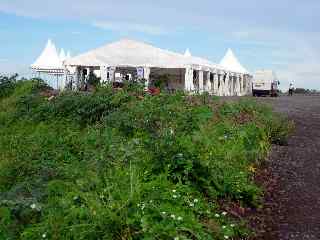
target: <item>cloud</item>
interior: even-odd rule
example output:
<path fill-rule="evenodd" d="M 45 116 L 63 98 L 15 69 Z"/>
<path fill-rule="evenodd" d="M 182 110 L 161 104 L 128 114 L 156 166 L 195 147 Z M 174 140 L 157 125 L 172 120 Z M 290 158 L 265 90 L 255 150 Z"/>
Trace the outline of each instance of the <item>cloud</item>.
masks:
<path fill-rule="evenodd" d="M 124 22 L 115 22 L 101 21 L 97 21 L 93 23 L 93 26 L 103 29 L 118 32 L 138 32 L 145 33 L 153 35 L 162 35 L 167 34 L 169 33 L 165 29 L 158 26 L 149 25 L 145 24 L 141 24 Z"/>

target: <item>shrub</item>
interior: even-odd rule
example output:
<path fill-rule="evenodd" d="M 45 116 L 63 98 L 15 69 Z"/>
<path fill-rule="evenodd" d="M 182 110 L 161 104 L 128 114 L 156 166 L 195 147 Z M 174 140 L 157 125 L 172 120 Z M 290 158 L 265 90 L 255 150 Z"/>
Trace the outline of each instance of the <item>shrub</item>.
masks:
<path fill-rule="evenodd" d="M 0 75 L 0 99 L 8 96 L 13 92 L 16 84 L 18 75 L 17 74 L 9 77 Z"/>
<path fill-rule="evenodd" d="M 25 81 L 17 85 L 9 96 L 0 100 L 0 109 L 6 105 L 6 111 L 0 117 L 5 125 L 0 125 L 0 237 L 12 239 L 167 239 L 223 239 L 227 237 L 248 237 L 242 225 L 220 210 L 219 201 L 236 201 L 246 206 L 257 206 L 262 190 L 254 184 L 252 167 L 265 157 L 269 150 L 271 142 L 281 136 L 285 137 L 288 133 L 285 120 L 279 121 L 270 109 L 248 101 L 237 103 L 221 103 L 206 96 L 189 97 L 181 93 L 152 96 L 144 94 L 141 87 L 127 85 L 121 90 L 114 92 L 109 86 L 99 87 L 95 93 L 79 93 L 67 92 L 57 96 L 50 101 L 40 93 L 35 81 Z"/>

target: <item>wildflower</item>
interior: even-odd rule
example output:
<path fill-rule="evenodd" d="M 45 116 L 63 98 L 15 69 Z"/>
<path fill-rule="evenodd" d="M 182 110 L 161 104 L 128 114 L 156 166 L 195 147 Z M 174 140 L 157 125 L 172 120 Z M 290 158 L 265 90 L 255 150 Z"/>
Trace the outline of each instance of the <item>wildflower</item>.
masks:
<path fill-rule="evenodd" d="M 183 218 L 179 216 L 177 219 L 178 221 L 182 221 L 183 219 Z"/>
<path fill-rule="evenodd" d="M 31 209 L 36 209 L 36 207 L 37 207 L 35 203 L 34 203 L 30 205 Z"/>
<path fill-rule="evenodd" d="M 225 235 L 224 237 L 225 239 L 229 239 L 229 236 Z"/>
<path fill-rule="evenodd" d="M 194 199 L 194 203 L 197 203 L 199 200 L 198 199 Z"/>
<path fill-rule="evenodd" d="M 208 210 L 205 212 L 208 214 L 210 214 L 210 211 Z"/>
<path fill-rule="evenodd" d="M 172 190 L 173 193 L 177 193 L 176 192 L 175 188 L 174 190 Z"/>
<path fill-rule="evenodd" d="M 227 212 L 224 211 L 223 213 L 222 211 L 222 215 L 225 216 L 227 215 Z"/>
<path fill-rule="evenodd" d="M 222 229 L 225 229 L 226 227 L 227 226 L 222 226 Z"/>
<path fill-rule="evenodd" d="M 250 168 L 248 170 L 253 173 L 257 172 L 256 171 L 256 168 L 252 165 L 248 167 Z"/>
<path fill-rule="evenodd" d="M 172 213 L 170 217 L 174 219 L 176 218 L 174 214 L 173 215 Z"/>
<path fill-rule="evenodd" d="M 165 215 L 167 213 L 163 211 L 162 214 Z"/>
<path fill-rule="evenodd" d="M 46 238 L 46 233 L 44 233 L 43 235 L 42 233 L 42 238 Z"/>
<path fill-rule="evenodd" d="M 232 228 L 235 227 L 235 224 L 230 224 L 230 225 Z"/>
<path fill-rule="evenodd" d="M 190 207 L 194 207 L 194 203 L 190 203 L 189 205 Z"/>
<path fill-rule="evenodd" d="M 174 131 L 171 127 L 170 129 L 170 134 L 173 135 L 174 133 Z"/>
<path fill-rule="evenodd" d="M 175 237 L 174 240 L 179 240 L 179 237 Z"/>
<path fill-rule="evenodd" d="M 219 218 L 221 216 L 219 214 L 215 214 L 215 217 Z"/>
<path fill-rule="evenodd" d="M 178 196 L 177 195 L 173 195 L 173 198 L 177 198 Z"/>

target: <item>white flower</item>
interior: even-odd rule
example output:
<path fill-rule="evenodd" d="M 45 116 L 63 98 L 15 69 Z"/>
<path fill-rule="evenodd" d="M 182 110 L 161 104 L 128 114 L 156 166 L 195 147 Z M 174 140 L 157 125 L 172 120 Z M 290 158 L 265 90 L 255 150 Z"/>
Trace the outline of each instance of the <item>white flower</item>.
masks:
<path fill-rule="evenodd" d="M 173 213 L 170 217 L 174 219 L 175 219 L 175 215 Z"/>
<path fill-rule="evenodd" d="M 235 227 L 235 224 L 230 224 L 230 225 L 232 228 Z"/>
<path fill-rule="evenodd" d="M 216 216 L 217 218 L 221 216 L 219 214 L 215 214 L 215 218 Z"/>
<path fill-rule="evenodd" d="M 36 209 L 36 203 L 35 205 L 34 203 L 30 205 L 31 209 Z"/>
<path fill-rule="evenodd" d="M 167 214 L 165 213 L 167 212 L 162 212 L 163 215 Z"/>
<path fill-rule="evenodd" d="M 178 196 L 177 195 L 173 195 L 173 198 L 177 198 Z"/>
<path fill-rule="evenodd" d="M 170 134 L 173 135 L 174 133 L 174 131 L 171 127 L 170 129 Z"/>
<path fill-rule="evenodd" d="M 223 213 L 222 211 L 222 215 L 225 216 L 227 215 L 227 212 L 224 211 Z"/>
<path fill-rule="evenodd" d="M 190 207 L 194 207 L 194 203 L 190 203 L 189 205 Z"/>
<path fill-rule="evenodd" d="M 222 229 L 225 229 L 226 227 L 227 226 L 222 226 Z"/>
<path fill-rule="evenodd" d="M 183 219 L 183 218 L 179 216 L 177 219 L 178 221 L 182 221 Z"/>
<path fill-rule="evenodd" d="M 46 238 L 46 233 L 44 233 L 43 235 L 42 233 L 42 238 Z"/>
<path fill-rule="evenodd" d="M 224 238 L 226 239 L 230 239 L 228 238 L 230 237 L 225 235 Z"/>
<path fill-rule="evenodd" d="M 177 193 L 176 192 L 175 188 L 174 190 L 172 190 L 173 193 Z"/>
<path fill-rule="evenodd" d="M 198 199 L 194 199 L 194 201 L 196 204 L 199 200 Z"/>
<path fill-rule="evenodd" d="M 179 240 L 179 237 L 175 237 L 174 240 Z"/>

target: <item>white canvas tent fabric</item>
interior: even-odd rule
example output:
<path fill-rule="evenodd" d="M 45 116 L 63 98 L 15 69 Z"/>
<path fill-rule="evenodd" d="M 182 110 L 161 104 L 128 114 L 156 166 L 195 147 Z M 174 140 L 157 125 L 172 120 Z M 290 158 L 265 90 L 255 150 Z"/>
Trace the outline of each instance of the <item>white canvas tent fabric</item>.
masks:
<path fill-rule="evenodd" d="M 62 62 L 66 60 L 67 56 L 65 53 L 64 49 L 62 48 L 60 52 L 59 57 Z"/>
<path fill-rule="evenodd" d="M 146 73 L 152 68 L 171 69 L 185 69 L 185 82 L 184 89 L 188 91 L 203 91 L 210 86 L 212 91 L 211 83 L 207 83 L 210 78 L 210 74 L 214 74 L 213 91 L 219 95 L 224 96 L 245 94 L 246 89 L 241 93 L 241 89 L 240 76 L 242 80 L 244 75 L 249 75 L 249 73 L 239 62 L 233 52 L 229 49 L 226 55 L 221 62 L 221 64 L 216 64 L 204 58 L 192 56 L 188 48 L 184 54 L 176 53 L 168 50 L 164 50 L 145 43 L 128 39 L 122 39 L 122 40 L 112 43 L 71 58 L 67 58 L 64 62 L 64 66 L 68 69 L 75 69 L 75 79 L 81 79 L 81 69 L 100 69 L 102 78 L 104 79 L 108 69 L 112 68 L 121 67 L 143 68 Z M 194 71 L 198 74 L 198 78 L 194 79 Z M 220 77 L 220 84 L 218 88 L 218 73 Z M 198 81 L 195 85 L 193 80 Z"/>
<path fill-rule="evenodd" d="M 71 54 L 69 50 L 67 53 L 66 59 L 70 59 L 71 58 Z"/>
<path fill-rule="evenodd" d="M 192 66 L 199 68 L 203 67 L 206 68 L 222 69 L 224 68 L 205 59 L 197 57 L 189 56 L 161 49 L 145 43 L 127 39 L 124 39 L 117 42 L 112 43 L 72 58 L 65 61 L 65 65 L 70 66 L 82 66 L 86 67 L 105 66 L 130 67 L 169 68 L 184 68 Z"/>
<path fill-rule="evenodd" d="M 242 66 L 237 58 L 231 49 L 228 49 L 227 53 L 226 54 L 222 60 L 221 59 L 220 65 L 228 70 L 232 71 L 232 72 L 244 74 L 249 74 L 249 72 Z"/>
<path fill-rule="evenodd" d="M 184 54 L 185 57 L 191 57 L 192 55 L 189 49 L 190 48 L 187 48 Z"/>
<path fill-rule="evenodd" d="M 125 39 L 114 43 L 108 44 L 100 48 L 88 52 L 73 58 L 66 60 L 66 65 L 77 66 L 84 66 L 88 67 L 95 66 L 108 66 L 131 67 L 147 67 L 170 68 L 179 68 L 184 67 L 185 63 L 183 56 L 169 51 L 160 49 L 147 44 L 131 40 Z"/>
<path fill-rule="evenodd" d="M 45 48 L 41 54 L 37 59 L 31 66 L 31 68 L 37 71 L 42 72 L 40 71 L 47 72 L 58 72 L 63 71 L 64 68 L 59 56 L 58 55 L 57 50 L 55 46 L 50 39 L 49 39 Z"/>

